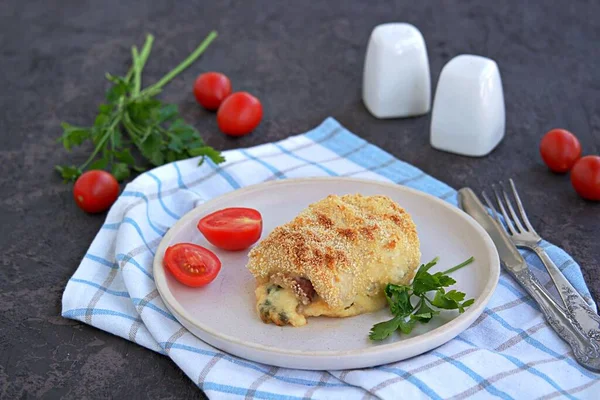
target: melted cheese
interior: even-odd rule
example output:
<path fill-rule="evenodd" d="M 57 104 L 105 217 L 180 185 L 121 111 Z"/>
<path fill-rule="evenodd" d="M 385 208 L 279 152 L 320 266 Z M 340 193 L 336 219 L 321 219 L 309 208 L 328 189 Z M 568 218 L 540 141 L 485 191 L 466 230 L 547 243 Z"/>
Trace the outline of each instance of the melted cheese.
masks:
<path fill-rule="evenodd" d="M 386 299 L 381 292 L 373 296 L 363 295 L 358 295 L 350 306 L 340 309 L 333 309 L 322 299 L 318 297 L 308 305 L 305 306 L 301 304 L 296 294 L 290 288 L 286 288 L 270 283 L 265 283 L 258 286 L 255 292 L 257 300 L 257 311 L 264 323 L 272 322 L 280 326 L 290 324 L 296 327 L 306 325 L 306 317 L 326 316 L 331 317 L 348 317 L 375 311 L 384 307 L 386 303 Z"/>
<path fill-rule="evenodd" d="M 290 324 L 296 327 L 301 326 L 306 324 L 306 318 L 297 312 L 299 301 L 297 297 L 292 290 L 270 283 L 265 283 L 256 288 L 255 293 L 257 300 L 257 311 L 263 322 L 267 323 L 272 322 L 280 326 Z"/>
<path fill-rule="evenodd" d="M 372 297 L 364 295 L 357 295 L 351 305 L 345 308 L 339 309 L 332 309 L 326 302 L 319 298 L 308 305 L 299 307 L 301 314 L 307 317 L 312 316 L 344 317 L 348 317 L 371 312 L 376 311 L 382 308 L 386 305 L 386 299 L 381 293 Z"/>

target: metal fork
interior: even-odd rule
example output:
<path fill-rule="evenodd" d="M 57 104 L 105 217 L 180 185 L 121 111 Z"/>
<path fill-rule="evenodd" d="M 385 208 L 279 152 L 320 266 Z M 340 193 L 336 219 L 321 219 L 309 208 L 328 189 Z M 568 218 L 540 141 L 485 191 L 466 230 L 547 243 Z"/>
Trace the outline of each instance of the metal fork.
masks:
<path fill-rule="evenodd" d="M 548 271 L 552 280 L 558 289 L 561 297 L 566 304 L 566 296 L 573 294 L 578 297 L 579 301 L 587 302 L 568 281 L 543 248 L 539 245 L 542 240 L 541 236 L 537 233 L 531 224 L 527 216 L 513 180 L 509 178 L 509 182 L 518 208 L 520 216 L 523 221 L 524 225 L 521 222 L 516 213 L 511 200 L 506 190 L 504 183 L 500 183 L 502 190 L 501 194 L 496 185 L 491 185 L 499 207 L 504 218 L 508 233 L 513 243 L 518 247 L 527 248 L 535 252 L 541 260 Z M 482 195 L 492 208 L 490 199 L 484 190 Z M 568 288 L 568 290 L 561 290 L 564 288 Z"/>
<path fill-rule="evenodd" d="M 491 186 L 504 219 L 508 234 L 512 242 L 518 247 L 532 249 L 541 260 L 550 275 L 567 310 L 578 327 L 585 333 L 596 340 L 600 340 L 600 318 L 593 310 L 589 304 L 570 283 L 540 245 L 542 239 L 532 226 L 527 216 L 513 180 L 509 178 L 509 181 L 521 220 L 519 218 L 504 184 L 500 182 L 501 192 L 495 184 Z M 482 195 L 501 226 L 503 225 L 492 202 L 484 190 Z"/>

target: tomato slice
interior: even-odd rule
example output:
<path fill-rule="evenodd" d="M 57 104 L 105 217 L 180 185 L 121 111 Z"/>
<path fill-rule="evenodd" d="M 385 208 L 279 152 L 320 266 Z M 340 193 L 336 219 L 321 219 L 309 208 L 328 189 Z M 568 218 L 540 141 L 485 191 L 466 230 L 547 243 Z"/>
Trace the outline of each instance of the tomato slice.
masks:
<path fill-rule="evenodd" d="M 199 221 L 197 227 L 210 243 L 219 248 L 226 250 L 234 251 L 246 249 L 259 240 L 262 232 L 262 216 L 257 210 L 249 208 L 226 208 L 207 215 Z"/>
<path fill-rule="evenodd" d="M 164 265 L 179 282 L 188 286 L 197 287 L 205 285 L 213 281 L 218 274 L 221 268 L 221 263 L 218 257 L 211 251 L 199 245 L 188 243 L 179 243 L 167 248 L 163 261 Z"/>

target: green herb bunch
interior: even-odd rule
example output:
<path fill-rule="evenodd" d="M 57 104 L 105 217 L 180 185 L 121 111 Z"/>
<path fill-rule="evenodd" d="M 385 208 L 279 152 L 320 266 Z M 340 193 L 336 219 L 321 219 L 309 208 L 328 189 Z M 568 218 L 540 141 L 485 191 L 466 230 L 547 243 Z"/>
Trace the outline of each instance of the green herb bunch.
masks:
<path fill-rule="evenodd" d="M 83 164 L 78 166 L 56 166 L 65 182 L 74 181 L 86 170 L 97 169 L 109 169 L 118 181 L 125 179 L 130 176 L 132 170 L 139 172 L 146 170 L 148 165 L 157 166 L 174 161 L 201 155 L 200 164 L 207 157 L 217 164 L 225 161 L 220 152 L 205 144 L 199 133 L 193 126 L 186 124 L 180 115 L 176 105 L 163 103 L 155 98 L 162 90 L 164 86 L 196 60 L 217 36 L 213 30 L 198 47 L 181 63 L 157 82 L 143 89 L 141 87 L 143 69 L 148 59 L 155 38 L 149 34 L 141 51 L 132 46 L 132 65 L 126 76 L 115 76 L 107 73 L 106 77 L 112 84 L 106 95 L 106 102 L 99 106 L 99 112 L 92 127 L 74 126 L 66 122 L 62 123 L 63 133 L 59 140 L 68 151 L 88 141 L 92 142 L 94 146 L 93 152 Z M 137 165 L 131 149 L 133 143 L 147 162 L 143 165 Z"/>
<path fill-rule="evenodd" d="M 369 335 L 370 339 L 376 341 L 385 339 L 399 329 L 401 333 L 410 334 L 417 322 L 428 323 L 434 316 L 440 314 L 437 309 L 458 310 L 461 314 L 468 307 L 474 303 L 474 299 L 465 300 L 465 293 L 454 290 L 446 292 L 445 288 L 457 283 L 449 274 L 473 262 L 475 258 L 471 257 L 464 262 L 443 272 L 438 272 L 431 275 L 428 271 L 437 263 L 438 258 L 420 266 L 411 285 L 404 285 L 388 284 L 385 289 L 385 293 L 393 318 L 387 321 L 376 324 L 372 327 Z M 428 298 L 427 293 L 435 291 L 433 299 Z"/>

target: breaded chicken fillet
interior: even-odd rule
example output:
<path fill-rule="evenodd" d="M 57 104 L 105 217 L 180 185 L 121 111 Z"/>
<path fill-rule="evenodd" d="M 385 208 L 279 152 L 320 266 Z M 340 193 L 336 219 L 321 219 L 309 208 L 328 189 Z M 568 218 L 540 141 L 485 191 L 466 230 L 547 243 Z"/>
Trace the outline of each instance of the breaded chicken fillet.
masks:
<path fill-rule="evenodd" d="M 364 196 L 358 194 L 340 196 L 332 195 L 311 205 L 290 222 L 274 229 L 269 236 L 251 250 L 247 267 L 257 280 L 256 296 L 257 300 L 257 311 L 264 322 L 285 325 L 301 326 L 306 324 L 306 317 L 314 316 L 347 317 L 374 311 L 385 306 L 384 288 L 388 283 L 407 284 L 412 280 L 420 260 L 419 240 L 414 222 L 407 212 L 388 197 L 382 196 Z"/>

